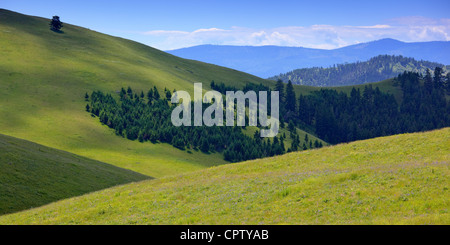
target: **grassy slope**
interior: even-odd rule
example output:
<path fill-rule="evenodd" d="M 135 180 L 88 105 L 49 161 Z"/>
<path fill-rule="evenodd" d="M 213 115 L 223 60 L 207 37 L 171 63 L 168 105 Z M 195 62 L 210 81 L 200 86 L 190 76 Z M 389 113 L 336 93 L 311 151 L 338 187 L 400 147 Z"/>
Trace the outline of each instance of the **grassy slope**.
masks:
<path fill-rule="evenodd" d="M 310 143 L 310 141 L 314 144 L 315 141 L 321 142 L 324 146 L 329 145 L 328 143 L 313 135 L 297 128 L 297 133 L 300 139 L 300 149 L 302 149 L 303 145 L 304 142 L 305 144 L 305 135 L 308 134 L 308 137 Z M 285 135 L 286 137 L 284 141 L 284 143 L 286 151 L 290 148 L 293 140 L 290 136 L 290 131 L 286 128 L 280 128 L 279 130 L 278 137 L 282 136 L 280 135 Z M 247 129 L 243 130 L 244 134 L 245 134 L 250 137 L 254 137 L 255 131 L 258 130 L 256 127 L 247 127 L 245 128 Z M 273 144 L 273 139 L 271 138 L 264 138 L 264 140 L 266 140 L 270 139 Z M 309 147 L 309 143 L 307 145 L 308 149 Z"/>
<path fill-rule="evenodd" d="M 10 213 L 39 206 L 62 199 L 80 195 L 90 192 L 122 184 L 149 179 L 149 177 L 104 163 L 82 157 L 72 154 L 8 136 L 0 135 L 0 214 Z"/>
<path fill-rule="evenodd" d="M 39 208 L 0 217 L 0 224 L 134 224 L 138 223 L 153 224 L 415 224 L 450 224 L 449 208 L 450 204 L 449 186 L 450 182 L 450 128 L 428 132 L 390 136 L 345 144 L 270 158 L 216 167 L 175 176 L 125 185 L 58 202 Z"/>
<path fill-rule="evenodd" d="M 84 93 L 96 90 L 113 93 L 122 87 L 131 86 L 137 91 L 146 90 L 155 85 L 161 90 L 167 88 L 192 92 L 194 82 L 202 82 L 207 91 L 211 80 L 241 87 L 247 82 L 260 83 L 273 87 L 274 82 L 256 77 L 230 69 L 195 61 L 182 59 L 144 45 L 131 41 L 106 35 L 68 24 L 64 25 L 63 34 L 54 33 L 48 29 L 49 19 L 28 16 L 0 9 L 0 106 L 0 133 L 28 140 L 51 147 L 63 150 L 152 176 L 158 177 L 190 171 L 226 163 L 220 154 L 207 155 L 197 152 L 190 154 L 176 149 L 169 145 L 133 142 L 115 136 L 112 131 L 85 112 Z M 294 86 L 297 94 L 310 92 L 319 89 L 314 87 Z M 347 92 L 351 89 L 341 88 Z"/>
<path fill-rule="evenodd" d="M 112 93 L 124 86 L 129 85 L 138 90 L 147 90 L 155 85 L 161 90 L 165 88 L 192 91 L 192 82 L 203 82 L 207 90 L 211 80 L 239 84 L 243 84 L 248 81 L 267 84 L 271 82 L 240 72 L 199 62 L 184 60 L 135 42 L 102 34 L 67 24 L 63 28 L 64 34 L 54 33 L 48 29 L 49 19 L 26 16 L 4 10 L 0 10 L 0 91 L 0 133 L 6 134 L 116 165 L 156 177 L 184 172 L 224 163 L 222 155 L 216 154 L 207 155 L 195 152 L 191 154 L 178 150 L 169 145 L 133 142 L 116 136 L 106 126 L 102 126 L 85 111 L 84 93 L 99 89 L 105 92 Z"/>

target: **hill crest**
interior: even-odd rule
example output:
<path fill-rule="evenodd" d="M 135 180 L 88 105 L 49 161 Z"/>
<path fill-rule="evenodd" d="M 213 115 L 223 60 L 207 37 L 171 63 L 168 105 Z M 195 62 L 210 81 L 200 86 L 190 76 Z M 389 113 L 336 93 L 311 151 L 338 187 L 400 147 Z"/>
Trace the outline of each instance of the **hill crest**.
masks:
<path fill-rule="evenodd" d="M 420 60 L 418 61 L 414 59 L 401 56 L 389 55 L 379 55 L 366 61 L 334 65 L 327 68 L 318 67 L 298 69 L 269 78 L 275 81 L 279 79 L 286 83 L 290 80 L 293 84 L 323 87 L 329 87 L 355 85 L 377 82 L 398 76 L 400 74 L 407 71 L 414 72 L 424 75 L 428 69 L 432 73 L 436 67 L 442 68 L 445 74 L 450 67 L 439 63 Z"/>

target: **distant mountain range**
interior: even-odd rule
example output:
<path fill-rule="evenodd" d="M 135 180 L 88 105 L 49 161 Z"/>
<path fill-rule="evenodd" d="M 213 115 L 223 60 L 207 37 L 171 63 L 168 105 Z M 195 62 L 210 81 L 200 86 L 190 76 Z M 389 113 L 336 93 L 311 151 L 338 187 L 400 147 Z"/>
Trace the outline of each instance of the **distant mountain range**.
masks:
<path fill-rule="evenodd" d="M 418 61 L 412 58 L 400 56 L 383 55 L 379 55 L 367 61 L 335 65 L 328 68 L 322 68 L 318 67 L 297 69 L 290 72 L 268 78 L 274 80 L 281 80 L 286 83 L 290 80 L 294 84 L 323 87 L 338 86 L 342 86 L 362 84 L 380 81 L 394 77 L 406 71 L 416 72 L 421 74 L 425 74 L 427 69 L 431 69 L 431 74 L 436 67 L 442 67 L 445 73 L 449 70 L 450 66 L 445 66 L 439 63 L 426 61 Z"/>
<path fill-rule="evenodd" d="M 417 42 L 413 43 L 407 43 L 392 39 L 382 39 L 376 41 L 358 44 L 331 50 L 313 49 L 309 48 L 297 47 L 261 46 L 233 46 L 211 45 L 203 45 L 169 51 L 165 51 L 169 53 L 183 58 L 201 61 L 227 67 L 252 74 L 263 78 L 267 78 L 301 68 L 320 67 L 329 67 L 335 64 L 340 64 L 361 61 L 366 61 L 373 57 L 384 54 L 391 55 L 400 55 L 413 58 L 417 60 L 426 60 L 439 63 L 446 65 L 450 65 L 450 41 Z"/>

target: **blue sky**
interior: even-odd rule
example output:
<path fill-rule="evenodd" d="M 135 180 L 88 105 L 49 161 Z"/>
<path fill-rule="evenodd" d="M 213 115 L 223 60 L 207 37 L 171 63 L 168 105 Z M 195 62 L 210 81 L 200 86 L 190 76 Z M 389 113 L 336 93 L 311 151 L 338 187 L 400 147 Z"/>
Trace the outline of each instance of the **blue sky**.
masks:
<path fill-rule="evenodd" d="M 26 14 L 50 18 L 54 15 L 59 15 L 62 21 L 92 29 L 101 32 L 138 41 L 157 48 L 165 50 L 202 44 L 299 46 L 329 49 L 389 37 L 409 42 L 416 41 L 450 40 L 450 0 L 406 1 L 401 0 L 355 1 L 330 1 L 326 0 L 308 1 L 297 1 L 215 0 L 174 0 L 154 1 L 84 0 L 72 1 L 0 0 L 0 7 Z"/>

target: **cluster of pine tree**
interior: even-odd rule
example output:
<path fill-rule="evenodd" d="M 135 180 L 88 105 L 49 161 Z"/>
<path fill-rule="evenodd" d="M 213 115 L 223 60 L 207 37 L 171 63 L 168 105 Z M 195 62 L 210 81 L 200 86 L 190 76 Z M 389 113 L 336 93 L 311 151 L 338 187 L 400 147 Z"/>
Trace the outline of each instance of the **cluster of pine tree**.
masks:
<path fill-rule="evenodd" d="M 280 127 L 288 128 L 292 144 L 286 151 L 284 142 L 286 138 L 285 134 L 269 139 L 264 139 L 259 136 L 260 128 L 256 130 L 254 137 L 250 137 L 244 134 L 241 127 L 175 127 L 170 120 L 172 111 L 176 105 L 170 103 L 172 93 L 166 88 L 162 97 L 155 86 L 145 94 L 141 91 L 139 95 L 129 87 L 120 91 L 118 101 L 112 95 L 96 91 L 89 95 L 85 95 L 87 101 L 86 110 L 99 118 L 102 123 L 115 130 L 117 135 L 133 140 L 168 143 L 182 150 L 200 150 L 204 152 L 222 152 L 226 161 L 235 162 L 283 154 L 289 152 L 323 147 L 320 141 L 311 142 L 306 135 L 302 143 L 296 129 L 301 128 L 332 144 L 409 132 L 425 131 L 450 126 L 450 104 L 447 99 L 449 75 L 443 77 L 443 69 L 436 67 L 433 77 L 428 69 L 425 76 L 412 72 L 405 72 L 396 77 L 395 82 L 402 90 L 402 101 L 399 105 L 394 95 L 381 92 L 378 87 L 374 89 L 371 85 L 365 86 L 363 90 L 353 88 L 350 94 L 331 89 L 324 89 L 296 97 L 293 86 L 290 81 L 285 85 L 280 79 L 273 90 L 280 92 Z M 228 91 L 237 91 L 235 87 L 212 82 L 210 87 L 224 94 Z M 242 91 L 272 91 L 265 85 L 248 83 Z M 206 109 L 209 105 L 205 104 L 202 109 Z"/>
<path fill-rule="evenodd" d="M 301 145 L 301 142 L 300 137 L 297 133 L 296 127 L 293 121 L 291 120 L 290 120 L 288 125 L 288 129 L 290 134 L 290 138 L 292 139 L 291 147 L 290 148 L 289 147 L 287 152 L 291 152 L 295 151 L 304 150 L 315 148 L 319 148 L 323 147 L 323 143 L 317 140 L 314 141 L 310 140 L 308 134 L 305 134 L 303 145 Z"/>
<path fill-rule="evenodd" d="M 229 86 L 223 83 L 217 83 L 213 80 L 210 84 L 211 89 L 212 89 L 221 93 L 225 95 L 227 91 L 232 91 L 234 92 L 239 90 L 241 90 L 233 86 Z M 258 94 L 259 91 L 267 91 L 268 94 L 270 94 L 271 90 L 269 87 L 262 84 L 248 83 L 246 83 L 246 84 L 242 90 L 243 92 L 254 91 Z"/>
<path fill-rule="evenodd" d="M 285 121 L 292 120 L 303 129 L 310 129 L 315 132 L 318 137 L 332 144 L 409 132 L 425 131 L 450 126 L 450 104 L 446 99 L 448 78 L 442 76 L 442 68 L 436 67 L 433 78 L 428 70 L 424 77 L 418 73 L 406 72 L 397 76 L 395 80 L 402 89 L 402 101 L 399 105 L 393 95 L 381 92 L 378 87 L 374 89 L 371 85 L 365 86 L 362 92 L 358 89 L 353 88 L 350 95 L 331 89 L 323 89 L 313 92 L 309 95 L 301 95 L 296 99 L 295 95 L 287 95 L 293 93 L 290 81 L 286 87 L 286 93 L 280 92 L 283 97 L 280 110 L 281 119 Z M 283 83 L 279 80 L 276 90 L 283 91 Z"/>
<path fill-rule="evenodd" d="M 223 83 L 217 83 L 213 80 L 210 84 L 211 89 L 212 89 L 219 92 L 223 94 L 226 94 L 227 91 L 238 91 L 238 89 L 236 87 L 227 85 Z"/>
<path fill-rule="evenodd" d="M 259 135 L 259 130 L 256 130 L 254 137 L 250 137 L 244 134 L 241 127 L 220 127 L 216 126 L 210 127 L 205 126 L 197 127 L 177 127 L 172 124 L 171 119 L 171 113 L 176 105 L 172 105 L 170 101 L 172 93 L 166 88 L 162 97 L 156 87 L 149 90 L 146 96 L 143 91 L 135 94 L 129 86 L 128 89 L 121 88 L 118 101 L 112 95 L 97 91 L 92 92 L 90 96 L 86 93 L 85 98 L 89 102 L 86 106 L 86 110 L 99 118 L 100 122 L 115 130 L 115 133 L 130 140 L 149 141 L 153 143 L 168 143 L 182 150 L 199 150 L 205 153 L 212 152 L 223 152 L 225 160 L 235 162 L 271 156 L 283 154 L 286 152 L 284 144 L 285 137 L 282 136 L 271 139 L 262 139 Z M 209 105 L 205 104 L 202 109 L 206 109 Z M 314 146 L 320 146 L 317 141 Z"/>
<path fill-rule="evenodd" d="M 259 91 L 263 91 L 267 92 L 267 105 L 271 105 L 271 97 L 270 95 L 272 90 L 267 86 L 263 85 L 262 83 L 258 84 L 247 82 L 249 83 L 246 83 L 242 90 L 245 93 L 249 91 L 254 91 L 259 97 Z M 227 91 L 232 91 L 234 92 L 240 90 L 233 86 L 229 86 L 223 83 L 217 83 L 213 80 L 210 84 L 211 89 L 212 89 L 219 92 L 225 96 Z M 271 112 L 271 107 L 269 106 L 265 109 L 267 109 L 267 113 L 270 114 Z"/>

